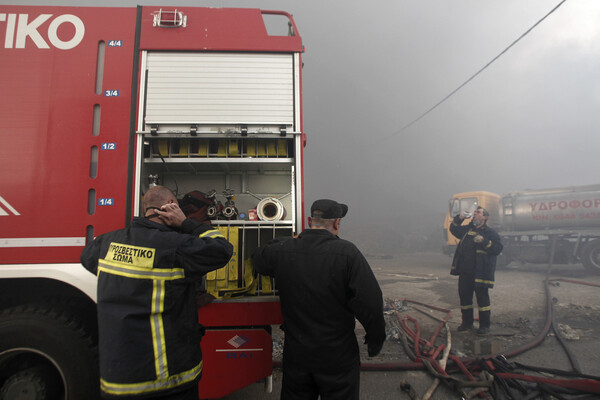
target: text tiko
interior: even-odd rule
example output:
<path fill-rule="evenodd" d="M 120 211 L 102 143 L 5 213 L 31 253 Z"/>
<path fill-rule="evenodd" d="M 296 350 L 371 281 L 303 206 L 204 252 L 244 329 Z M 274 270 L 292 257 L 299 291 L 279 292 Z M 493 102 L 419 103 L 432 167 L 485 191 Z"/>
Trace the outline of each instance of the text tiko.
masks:
<path fill-rule="evenodd" d="M 6 31 L 4 44 L 4 48 L 10 49 L 14 48 L 19 49 L 23 49 L 29 43 L 26 38 L 30 38 L 37 48 L 44 49 L 50 49 L 50 46 L 38 30 L 44 23 L 52 18 L 53 14 L 41 14 L 29 22 L 29 14 L 12 14 L 0 13 L 0 23 L 4 22 L 6 26 Z M 47 28 L 47 39 L 51 45 L 58 49 L 67 50 L 76 47 L 83 39 L 85 31 L 84 25 L 81 19 L 74 15 L 68 14 L 56 16 L 52 19 Z M 75 28 L 75 32 L 72 38 L 68 40 L 63 40 L 57 36 L 59 28 L 62 24 L 70 24 Z"/>

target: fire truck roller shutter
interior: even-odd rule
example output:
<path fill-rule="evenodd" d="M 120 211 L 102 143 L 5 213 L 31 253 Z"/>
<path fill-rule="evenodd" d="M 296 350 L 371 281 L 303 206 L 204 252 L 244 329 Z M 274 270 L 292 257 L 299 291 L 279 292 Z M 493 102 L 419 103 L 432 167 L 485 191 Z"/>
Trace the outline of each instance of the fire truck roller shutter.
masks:
<path fill-rule="evenodd" d="M 293 64 L 293 56 L 288 54 L 205 53 L 149 52 L 147 59 L 148 76 L 146 108 L 145 112 L 146 124 L 186 124 L 229 125 L 250 124 L 278 126 L 293 126 L 294 118 L 294 95 Z"/>

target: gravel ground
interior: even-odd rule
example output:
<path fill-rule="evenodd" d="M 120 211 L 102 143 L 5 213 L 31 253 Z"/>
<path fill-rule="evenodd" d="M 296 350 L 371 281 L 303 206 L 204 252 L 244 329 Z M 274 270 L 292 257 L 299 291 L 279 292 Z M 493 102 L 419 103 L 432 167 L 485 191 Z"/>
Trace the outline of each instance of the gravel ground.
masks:
<path fill-rule="evenodd" d="M 478 336 L 473 331 L 457 332 L 456 328 L 460 323 L 460 311 L 457 290 L 457 278 L 449 275 L 450 260 L 448 256 L 432 253 L 368 256 L 370 264 L 378 279 L 386 300 L 386 319 L 388 323 L 388 338 L 379 356 L 370 359 L 366 353 L 366 346 L 361 346 L 361 359 L 366 368 L 377 368 L 377 371 L 366 370 L 361 373 L 361 399 L 409 399 L 409 395 L 400 389 L 400 382 L 408 382 L 421 397 L 434 380 L 425 370 L 395 370 L 391 366 L 411 362 L 399 337 L 398 320 L 408 316 L 416 320 L 421 330 L 421 337 L 429 340 L 440 325 L 439 319 L 448 318 L 452 353 L 460 357 L 474 357 L 492 354 L 510 354 L 509 360 L 533 366 L 566 370 L 573 370 L 570 361 L 551 328 L 546 336 L 540 335 L 547 321 L 547 301 L 544 283 L 547 265 L 511 265 L 497 271 L 495 288 L 491 290 L 492 310 L 492 333 L 488 336 Z M 600 276 L 588 274 L 581 265 L 557 265 L 552 268 L 551 279 L 562 279 L 549 286 L 555 324 L 583 373 L 600 377 L 600 315 L 599 288 L 580 284 L 582 282 L 600 284 Z M 281 382 L 281 370 L 275 369 L 273 375 L 273 393 L 265 393 L 262 384 L 254 384 L 223 399 L 278 399 Z M 443 384 L 433 394 L 432 399 L 461 399 L 456 392 Z M 274 327 L 274 360 L 280 360 L 283 337 L 278 327 Z M 435 344 L 447 343 L 447 333 L 442 329 Z M 357 323 L 356 333 L 359 343 L 364 335 L 364 329 Z M 516 355 L 515 349 L 524 349 Z"/>

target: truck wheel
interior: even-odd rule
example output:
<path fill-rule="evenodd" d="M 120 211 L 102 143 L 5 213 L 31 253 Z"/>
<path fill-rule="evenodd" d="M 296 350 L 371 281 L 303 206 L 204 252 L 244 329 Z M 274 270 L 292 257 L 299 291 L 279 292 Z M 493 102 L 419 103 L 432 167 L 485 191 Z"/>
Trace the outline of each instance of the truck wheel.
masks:
<path fill-rule="evenodd" d="M 600 274 L 600 239 L 596 239 L 587 243 L 583 249 L 581 259 L 584 267 L 590 272 L 596 274 Z"/>
<path fill-rule="evenodd" d="M 0 400 L 18 399 L 37 400 L 47 400 L 62 399 L 66 400 L 99 399 L 99 382 L 97 352 L 89 335 L 73 320 L 56 310 L 32 306 L 19 306 L 2 311 L 0 315 Z"/>

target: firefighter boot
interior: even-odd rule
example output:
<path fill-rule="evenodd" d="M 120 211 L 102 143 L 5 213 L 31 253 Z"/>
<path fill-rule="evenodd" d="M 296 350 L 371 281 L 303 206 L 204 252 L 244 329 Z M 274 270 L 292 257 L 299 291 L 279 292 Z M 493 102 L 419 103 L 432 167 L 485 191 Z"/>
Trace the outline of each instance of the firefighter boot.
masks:
<path fill-rule="evenodd" d="M 481 335 L 485 335 L 489 333 L 490 331 L 490 327 L 491 311 L 479 311 L 479 329 L 477 330 L 477 334 Z"/>
<path fill-rule="evenodd" d="M 461 310 L 462 318 L 462 322 L 460 326 L 458 327 L 457 331 L 462 332 L 460 331 L 465 331 L 473 328 L 474 315 L 473 314 L 473 308 L 468 308 L 470 309 L 463 309 Z"/>

